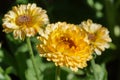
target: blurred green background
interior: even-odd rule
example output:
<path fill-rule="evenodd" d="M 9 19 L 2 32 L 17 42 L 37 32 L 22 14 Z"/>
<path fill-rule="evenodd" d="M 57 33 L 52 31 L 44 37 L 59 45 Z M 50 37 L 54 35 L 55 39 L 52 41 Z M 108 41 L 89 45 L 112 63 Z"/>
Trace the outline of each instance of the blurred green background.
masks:
<path fill-rule="evenodd" d="M 80 24 L 82 20 L 92 19 L 94 23 L 99 23 L 106 27 L 107 27 L 110 32 L 110 35 L 112 39 L 111 47 L 105 51 L 103 53 L 101 56 L 97 56 L 95 60 L 98 65 L 99 66 L 95 68 L 98 70 L 98 74 L 101 76 L 99 80 L 120 80 L 120 0 L 0 0 L 0 50 L 0 80 L 36 80 L 35 75 L 28 51 L 28 49 L 25 41 L 15 40 L 14 39 L 12 34 L 6 34 L 2 32 L 2 19 L 5 13 L 12 9 L 12 6 L 16 6 L 18 4 L 36 3 L 39 6 L 46 10 L 50 20 L 50 23 L 54 23 L 60 21 L 65 21 L 69 23 Z M 54 80 L 55 74 L 55 65 L 51 62 L 47 62 L 45 58 L 42 58 L 37 55 L 39 55 L 35 48 L 37 40 L 35 38 L 31 38 L 32 43 L 35 55 L 35 59 L 41 80 Z M 61 80 L 94 80 L 89 65 L 88 67 L 82 70 L 81 70 L 77 73 L 71 72 L 71 70 L 65 68 L 61 68 Z M 107 78 L 104 77 L 108 76 L 107 77 Z"/>

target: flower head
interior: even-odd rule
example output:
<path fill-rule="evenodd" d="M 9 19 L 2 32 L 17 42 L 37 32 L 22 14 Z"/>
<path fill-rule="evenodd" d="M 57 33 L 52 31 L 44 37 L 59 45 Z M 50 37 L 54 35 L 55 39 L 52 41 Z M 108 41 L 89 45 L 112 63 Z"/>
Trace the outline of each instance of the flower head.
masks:
<path fill-rule="evenodd" d="M 109 38 L 109 33 L 108 29 L 99 24 L 93 23 L 92 20 L 86 20 L 88 21 L 84 21 L 80 24 L 80 28 L 81 26 L 85 32 L 86 30 L 86 32 L 88 35 L 88 41 L 91 46 L 91 47 L 97 55 L 101 55 L 101 51 L 104 51 L 106 49 L 104 48 L 109 48 L 109 43 L 107 43 L 112 41 L 110 37 Z"/>
<path fill-rule="evenodd" d="M 92 57 L 92 53 L 89 45 L 85 40 L 86 34 L 81 28 L 76 25 L 72 24 L 68 24 L 65 22 L 57 22 L 59 23 L 51 24 L 48 25 L 43 33 L 42 32 L 40 37 L 37 38 L 43 43 L 37 45 L 37 48 L 40 54 L 40 56 L 46 57 L 48 61 L 52 61 L 55 62 L 56 66 L 66 66 L 70 68 L 74 71 L 77 71 L 79 67 L 80 68 L 83 68 L 87 66 L 87 61 L 89 61 Z"/>
<path fill-rule="evenodd" d="M 33 4 L 23 5 L 14 6 L 12 9 L 13 10 L 11 10 L 6 14 L 5 15 L 3 19 L 3 26 L 4 30 L 3 31 L 7 33 L 12 32 L 13 32 L 14 37 L 16 38 L 14 39 L 20 38 L 22 40 L 26 37 L 30 37 L 35 35 L 40 31 L 41 27 L 49 23 L 48 17 L 46 13 L 46 11 L 39 7 L 38 8 L 34 2 Z"/>

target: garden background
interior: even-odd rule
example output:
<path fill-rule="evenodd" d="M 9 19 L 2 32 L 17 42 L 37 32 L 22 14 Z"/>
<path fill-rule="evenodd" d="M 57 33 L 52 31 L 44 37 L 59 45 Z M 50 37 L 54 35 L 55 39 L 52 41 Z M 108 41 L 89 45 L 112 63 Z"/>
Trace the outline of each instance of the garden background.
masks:
<path fill-rule="evenodd" d="M 82 20 L 92 19 L 94 23 L 99 23 L 107 27 L 110 32 L 110 36 L 112 39 L 111 47 L 105 51 L 103 53 L 101 56 L 97 56 L 95 60 L 99 67 L 95 68 L 98 70 L 98 74 L 101 76 L 101 80 L 120 80 L 120 0 L 0 0 L 0 80 L 36 80 L 36 79 L 32 64 L 30 57 L 28 53 L 28 49 L 27 45 L 25 41 L 15 40 L 14 39 L 12 34 L 7 34 L 1 31 L 3 30 L 2 25 L 2 19 L 4 15 L 5 14 L 15 6 L 19 4 L 36 3 L 38 7 L 39 6 L 46 10 L 50 20 L 50 23 L 54 23 L 60 21 L 62 22 L 65 21 L 69 23 L 80 24 Z M 54 63 L 46 61 L 46 59 L 38 56 L 39 55 L 35 48 L 36 46 L 36 42 L 37 42 L 35 38 L 31 38 L 32 46 L 35 54 L 35 59 L 41 80 L 54 80 L 55 76 L 55 67 Z M 75 73 L 70 70 L 65 68 L 61 68 L 61 80 L 94 80 L 93 76 L 87 68 L 84 69 L 79 71 L 80 72 Z"/>

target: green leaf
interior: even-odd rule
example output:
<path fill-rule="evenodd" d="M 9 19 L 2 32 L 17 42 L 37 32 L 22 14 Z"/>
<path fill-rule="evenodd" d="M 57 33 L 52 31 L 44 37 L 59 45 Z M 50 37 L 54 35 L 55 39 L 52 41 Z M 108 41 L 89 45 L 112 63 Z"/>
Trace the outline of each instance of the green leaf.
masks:
<path fill-rule="evenodd" d="M 4 57 L 4 53 L 2 49 L 0 49 L 0 62 L 2 62 L 2 60 Z"/>
<path fill-rule="evenodd" d="M 19 52 L 20 53 L 16 53 L 15 57 L 16 61 L 16 65 L 14 66 L 16 70 L 17 74 L 20 78 L 21 80 L 25 80 L 25 72 L 27 68 L 26 60 L 29 59 L 27 57 L 27 53 Z"/>
<path fill-rule="evenodd" d="M 6 74 L 4 70 L 0 67 L 0 80 L 11 80 L 11 78 L 7 75 L 9 74 Z"/>
<path fill-rule="evenodd" d="M 6 68 L 5 73 L 9 74 L 14 72 L 14 68 L 11 66 L 10 66 Z"/>
<path fill-rule="evenodd" d="M 29 59 L 25 62 L 27 63 L 27 67 L 28 67 L 25 72 L 25 74 L 26 80 L 37 80 L 35 72 L 33 66 L 31 59 Z M 41 74 L 40 76 L 41 72 L 41 68 L 40 70 L 41 66 L 42 66 L 40 57 L 38 56 L 39 55 L 35 56 L 35 61 L 37 65 L 36 66 L 39 73 L 40 79 L 42 80 L 43 77 L 42 76 Z"/>
<path fill-rule="evenodd" d="M 15 52 L 16 53 L 20 53 L 18 52 L 25 53 L 28 51 L 28 47 L 27 44 L 21 44 L 21 46 L 19 46 Z"/>
<path fill-rule="evenodd" d="M 107 80 L 107 73 L 104 62 L 103 64 L 99 65 L 97 64 L 95 65 L 95 69 L 98 79 L 99 80 Z"/>

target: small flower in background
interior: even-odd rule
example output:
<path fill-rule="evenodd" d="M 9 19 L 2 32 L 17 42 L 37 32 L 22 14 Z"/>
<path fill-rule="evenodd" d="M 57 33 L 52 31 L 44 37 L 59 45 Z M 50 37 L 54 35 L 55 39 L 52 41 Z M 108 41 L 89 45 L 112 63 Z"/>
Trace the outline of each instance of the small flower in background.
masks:
<path fill-rule="evenodd" d="M 14 38 L 16 39 L 21 38 L 19 39 L 24 40 L 25 37 L 30 37 L 36 35 L 38 32 L 39 34 L 39 32 L 41 28 L 42 27 L 47 24 L 49 23 L 48 17 L 46 13 L 46 11 L 39 7 L 38 8 L 34 2 L 33 4 L 23 5 L 24 4 L 16 6 L 15 6 L 6 14 L 5 15 L 3 19 L 3 26 L 4 30 L 3 31 L 7 33 L 12 32 L 13 32 Z"/>
<path fill-rule="evenodd" d="M 87 21 L 83 21 L 80 25 L 80 28 L 81 26 L 84 30 L 84 32 L 85 30 L 88 35 L 88 41 L 91 46 L 91 47 L 97 55 L 101 55 L 101 52 L 105 50 L 105 48 L 109 48 L 109 42 L 111 42 L 112 41 L 110 37 L 109 36 L 109 32 L 107 28 L 103 27 L 102 26 L 102 25 L 91 22 L 93 21 L 89 19 Z"/>
<path fill-rule="evenodd" d="M 42 41 L 41 42 L 41 44 L 39 44 L 38 43 L 37 48 L 40 54 L 40 56 L 45 57 L 46 57 L 48 61 L 52 61 L 56 63 L 54 64 L 57 66 L 66 66 L 70 68 L 74 71 L 77 71 L 79 67 L 80 68 L 83 68 L 87 66 L 87 61 L 89 61 L 92 57 L 92 51 L 89 45 L 85 40 L 86 36 L 86 34 L 81 28 L 76 25 L 72 24 L 68 24 L 65 22 L 60 22 L 53 24 L 49 24 L 43 32 L 39 38 L 38 36 L 38 40 Z"/>

